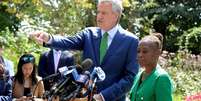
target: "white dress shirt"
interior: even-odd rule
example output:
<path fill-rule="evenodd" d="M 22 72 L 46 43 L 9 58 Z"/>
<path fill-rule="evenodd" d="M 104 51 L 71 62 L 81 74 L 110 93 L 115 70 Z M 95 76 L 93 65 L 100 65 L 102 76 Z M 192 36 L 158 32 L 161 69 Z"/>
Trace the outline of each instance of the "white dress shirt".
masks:
<path fill-rule="evenodd" d="M 118 23 L 116 26 L 111 29 L 112 30 L 107 31 L 108 35 L 108 44 L 107 42 L 108 48 L 110 46 L 115 35 L 118 29 Z M 106 31 L 102 30 L 101 29 L 101 33 L 102 37 L 103 35 Z"/>
<path fill-rule="evenodd" d="M 55 72 L 56 74 L 57 70 L 59 61 L 60 60 L 61 52 L 60 50 L 58 51 L 54 49 L 53 50 L 54 63 L 55 67 L 54 65 Z"/>

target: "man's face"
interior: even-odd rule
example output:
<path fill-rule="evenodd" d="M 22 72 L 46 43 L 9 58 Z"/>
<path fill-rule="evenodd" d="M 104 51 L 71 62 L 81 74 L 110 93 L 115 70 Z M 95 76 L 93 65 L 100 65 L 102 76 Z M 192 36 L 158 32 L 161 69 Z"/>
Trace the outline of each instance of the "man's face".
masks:
<path fill-rule="evenodd" d="M 100 3 L 99 5 L 98 3 L 97 12 L 97 19 L 96 17 L 97 22 L 97 26 L 106 31 L 110 30 L 111 29 L 116 25 L 118 18 L 119 14 L 118 13 L 113 11 L 112 8 L 112 4 L 110 3 Z"/>

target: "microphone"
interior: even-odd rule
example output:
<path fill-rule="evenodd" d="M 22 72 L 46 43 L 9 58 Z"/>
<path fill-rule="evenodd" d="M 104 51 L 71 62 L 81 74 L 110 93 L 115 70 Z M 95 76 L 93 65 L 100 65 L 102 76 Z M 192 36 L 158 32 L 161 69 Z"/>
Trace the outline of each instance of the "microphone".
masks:
<path fill-rule="evenodd" d="M 67 81 L 73 80 L 73 81 L 77 79 L 79 76 L 79 74 L 78 74 L 76 69 L 75 68 L 70 70 L 65 71 L 63 75 L 64 75 L 65 78 L 59 82 L 58 82 L 52 87 L 50 91 L 51 95 L 55 95 L 69 82 Z"/>
<path fill-rule="evenodd" d="M 68 82 L 70 78 L 65 79 L 64 81 L 60 82 L 60 83 L 57 88 L 57 85 L 55 90 L 54 88 L 53 90 L 53 95 L 54 95 L 62 88 L 63 88 L 64 85 Z"/>
<path fill-rule="evenodd" d="M 47 76 L 44 78 L 42 78 L 42 81 L 45 81 L 50 79 L 54 77 L 58 77 L 57 76 L 61 74 L 59 73 L 55 73 L 57 74 L 54 74 Z"/>
<path fill-rule="evenodd" d="M 93 94 L 92 94 L 94 91 L 95 85 L 97 81 L 98 78 L 100 82 L 101 81 L 104 81 L 106 77 L 106 75 L 104 71 L 103 71 L 101 67 L 94 67 L 94 68 L 90 76 L 89 85 L 88 83 L 88 88 L 87 93 L 86 91 L 83 95 L 85 98 L 88 94 L 88 99 L 92 99 Z"/>
<path fill-rule="evenodd" d="M 93 64 L 93 61 L 89 58 L 85 59 L 81 64 L 81 66 L 82 66 L 84 71 L 88 70 Z"/>
<path fill-rule="evenodd" d="M 80 73 L 90 68 L 93 64 L 92 60 L 88 58 L 84 60 L 81 64 L 81 66 L 79 65 L 67 66 L 69 67 L 65 66 L 58 69 L 59 72 L 45 77 L 45 78 L 42 79 L 43 81 L 48 80 L 54 77 L 56 77 L 60 75 L 64 76 L 68 75 L 70 71 L 67 70 L 75 69 L 79 72 L 77 73 Z"/>
<path fill-rule="evenodd" d="M 52 74 L 48 76 L 47 76 L 41 80 L 45 81 L 58 76 L 60 76 L 58 75 L 64 76 L 68 74 L 67 70 L 68 72 L 68 68 L 69 67 L 66 66 L 62 67 L 58 69 L 58 73 Z M 74 68 L 79 66 L 68 66 L 70 67 L 74 67 Z"/>
<path fill-rule="evenodd" d="M 82 75 L 77 74 L 79 73 L 83 73 L 83 71 L 85 71 L 89 69 L 93 64 L 92 60 L 88 58 L 84 60 L 81 64 L 81 66 L 76 67 L 78 68 L 70 67 L 68 68 L 72 68 L 72 74 L 75 81 L 81 78 L 82 77 L 84 76 Z M 85 74 L 85 73 L 84 72 L 84 74 Z"/>
<path fill-rule="evenodd" d="M 61 100 L 63 101 L 64 99 L 64 101 L 75 98 L 76 97 L 80 98 L 84 96 L 80 93 L 83 87 L 86 86 L 87 86 L 87 84 L 89 80 L 90 72 L 89 71 L 85 71 L 84 74 L 82 74 L 78 75 L 78 76 L 75 80 L 76 89 L 72 91 L 71 92 L 70 94 L 66 96 L 64 95 L 61 96 Z"/>
<path fill-rule="evenodd" d="M 75 79 L 76 83 L 86 86 L 84 85 L 87 85 L 90 75 L 90 72 L 89 71 L 85 71 L 84 74 L 81 74 L 78 76 L 79 77 Z"/>
<path fill-rule="evenodd" d="M 66 72 L 65 71 L 76 69 L 76 70 L 78 73 L 82 73 L 84 71 L 88 70 L 93 64 L 92 60 L 88 58 L 84 60 L 81 64 L 81 66 L 79 65 L 75 65 L 67 67 L 65 66 L 61 68 L 59 68 L 59 72 L 62 73 L 63 71 L 65 75 Z"/>
<path fill-rule="evenodd" d="M 92 81 L 96 78 L 97 78 L 101 81 L 105 80 L 106 76 L 105 72 L 103 71 L 101 67 L 95 67 L 92 72 L 90 76 L 90 80 L 92 80 Z"/>
<path fill-rule="evenodd" d="M 62 76 L 66 77 L 67 76 L 66 80 L 63 80 L 61 84 L 61 81 L 58 85 L 56 82 L 56 86 L 51 89 L 51 92 L 53 92 L 52 95 L 54 95 L 60 91 L 69 80 L 71 80 L 75 81 L 75 82 L 83 85 L 84 84 L 85 84 L 89 77 L 85 75 L 80 75 L 77 73 L 81 73 L 85 70 L 90 69 L 88 68 L 92 66 L 92 64 L 93 64 L 91 59 L 86 59 L 81 63 L 81 67 L 80 65 L 75 65 L 67 67 L 65 66 L 61 68 L 59 68 L 59 72 Z"/>

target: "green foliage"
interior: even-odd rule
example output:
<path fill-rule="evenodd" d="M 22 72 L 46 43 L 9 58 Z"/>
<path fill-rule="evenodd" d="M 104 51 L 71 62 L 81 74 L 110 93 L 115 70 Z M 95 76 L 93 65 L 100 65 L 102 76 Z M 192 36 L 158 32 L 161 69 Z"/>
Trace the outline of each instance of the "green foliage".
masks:
<path fill-rule="evenodd" d="M 159 32 L 163 34 L 165 39 L 164 42 L 164 49 L 173 52 L 177 52 L 177 55 L 170 55 L 166 62 L 164 66 L 170 74 L 174 81 L 175 87 L 175 101 L 179 101 L 185 97 L 186 95 L 190 95 L 201 91 L 201 76 L 199 72 L 201 70 L 200 65 L 201 61 L 201 55 L 192 55 L 188 52 L 195 54 L 200 54 L 201 50 L 201 0 L 124 0 L 126 5 L 120 22 L 123 27 L 128 30 L 141 37 L 155 31 Z M 95 24 L 96 6 L 97 0 L 12 0 L 12 2 L 8 1 L 2 2 L 0 0 L 0 39 L 5 39 L 5 49 L 3 55 L 14 62 L 16 67 L 18 60 L 21 55 L 28 52 L 34 54 L 38 60 L 38 58 L 40 53 L 48 48 L 42 47 L 35 43 L 27 36 L 27 32 L 31 31 L 40 30 L 47 31 L 51 33 L 63 34 L 67 35 L 71 35 L 87 26 L 94 26 Z M 179 49 L 183 50 L 187 49 L 189 51 L 178 51 Z M 78 51 L 77 57 L 80 58 L 80 54 Z M 77 63 L 80 63 L 79 59 Z M 16 31 L 20 28 L 18 32 Z"/>
<path fill-rule="evenodd" d="M 163 66 L 168 72 L 173 80 L 175 88 L 174 94 L 178 99 L 183 99 L 187 96 L 196 94 L 201 92 L 200 84 L 201 86 L 201 76 L 200 72 L 201 68 L 201 64 L 200 66 L 201 60 L 200 62 L 201 56 L 199 55 L 193 55 L 186 51 L 180 51 L 175 55 L 168 54 L 168 55 L 166 59 L 165 66 L 163 63 Z M 179 101 L 178 100 L 174 100 L 177 101 Z M 180 101 L 182 100 L 179 100 Z"/>
<path fill-rule="evenodd" d="M 35 43 L 34 42 L 34 41 L 28 38 L 26 34 L 22 33 L 18 33 L 15 37 L 12 32 L 10 32 L 8 28 L 4 31 L 1 31 L 0 33 L 0 37 L 2 37 L 6 40 L 6 44 L 4 44 L 5 48 L 3 53 L 3 57 L 4 56 L 8 59 L 13 61 L 15 66 L 17 66 L 18 60 L 21 55 L 25 53 L 30 53 L 34 55 L 38 59 L 40 53 L 45 50 L 43 47 Z"/>
<path fill-rule="evenodd" d="M 196 35 L 200 35 L 198 33 L 193 31 L 196 27 L 200 27 L 201 23 L 201 0 L 195 0 L 191 1 L 187 0 L 124 0 L 124 4 L 125 10 L 124 10 L 122 18 L 120 22 L 123 27 L 128 30 L 135 33 L 140 37 L 148 34 L 153 31 L 159 32 L 164 35 L 164 49 L 168 51 L 175 52 L 180 49 L 187 49 L 191 51 L 196 54 L 200 53 L 200 40 L 196 41 Z M 7 26 L 12 32 L 17 30 L 21 21 L 20 32 L 27 32 L 35 30 L 40 30 L 47 31 L 51 33 L 66 35 L 71 35 L 87 26 L 92 26 L 96 25 L 95 20 L 97 0 L 92 1 L 90 0 L 14 0 L 11 2 L 7 1 L 0 3 L 0 18 L 5 20 L 0 20 L 0 30 L 4 30 Z M 195 45 L 196 49 L 191 47 Z"/>
<path fill-rule="evenodd" d="M 94 10 L 95 6 L 95 2 L 90 2 L 86 0 L 82 1 L 76 0 L 58 0 L 60 1 L 54 0 L 40 0 L 42 1 L 38 1 L 38 3 L 34 3 L 33 9 L 37 11 L 33 15 L 31 11 L 25 13 L 29 16 L 27 21 L 33 26 L 37 24 L 36 29 L 39 30 L 43 28 L 47 29 L 50 33 L 62 34 L 62 35 L 66 34 L 68 35 L 73 34 L 78 31 L 82 29 L 86 26 L 90 26 L 95 24 L 95 15 L 94 17 L 95 12 Z M 33 22 L 29 22 L 31 18 Z"/>
<path fill-rule="evenodd" d="M 0 31 L 4 30 L 8 27 L 10 31 L 15 32 L 17 31 L 19 26 L 20 22 L 19 18 L 17 17 L 15 13 L 11 12 L 11 9 L 9 12 L 9 5 L 6 3 L 0 1 Z"/>
<path fill-rule="evenodd" d="M 181 36 L 187 32 L 194 27 L 199 27 L 201 24 L 201 1 L 197 0 L 190 1 L 188 0 L 183 0 L 185 1 L 179 0 L 150 0 L 144 1 L 140 0 L 136 0 L 131 3 L 132 7 L 128 13 L 128 19 L 132 22 L 129 22 L 133 26 L 128 28 L 133 28 L 138 27 L 138 30 L 142 32 L 140 32 L 140 37 L 141 37 L 153 31 L 159 32 L 163 34 L 165 39 L 164 40 L 164 49 L 172 52 L 176 52 L 180 47 Z M 191 46 L 195 45 L 194 42 L 196 41 L 194 41 L 190 43 L 186 43 Z M 193 54 L 194 52 L 196 50 L 191 49 L 190 47 L 186 48 L 191 50 Z M 187 42 L 184 38 L 182 43 L 187 44 L 184 42 Z M 198 41 L 198 43 L 201 43 L 201 41 Z M 197 52 L 195 52 L 195 53 L 199 53 Z"/>
<path fill-rule="evenodd" d="M 201 53 L 201 41 L 200 43 L 201 37 L 201 27 L 194 27 L 190 29 L 184 32 L 184 33 L 181 37 L 180 35 L 179 45 L 181 48 L 182 49 L 187 49 L 194 54 L 198 54 Z"/>

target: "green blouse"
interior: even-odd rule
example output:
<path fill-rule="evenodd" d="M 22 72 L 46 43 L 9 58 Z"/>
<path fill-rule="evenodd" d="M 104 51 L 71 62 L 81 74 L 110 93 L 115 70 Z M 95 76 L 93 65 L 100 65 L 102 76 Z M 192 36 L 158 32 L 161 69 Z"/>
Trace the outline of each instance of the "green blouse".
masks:
<path fill-rule="evenodd" d="M 134 80 L 134 83 L 130 93 L 130 100 L 133 101 L 172 101 L 172 97 L 173 87 L 171 79 L 167 72 L 158 65 L 157 66 L 143 81 L 139 80 L 141 79 L 141 76 L 144 70 L 140 71 L 136 76 Z"/>

